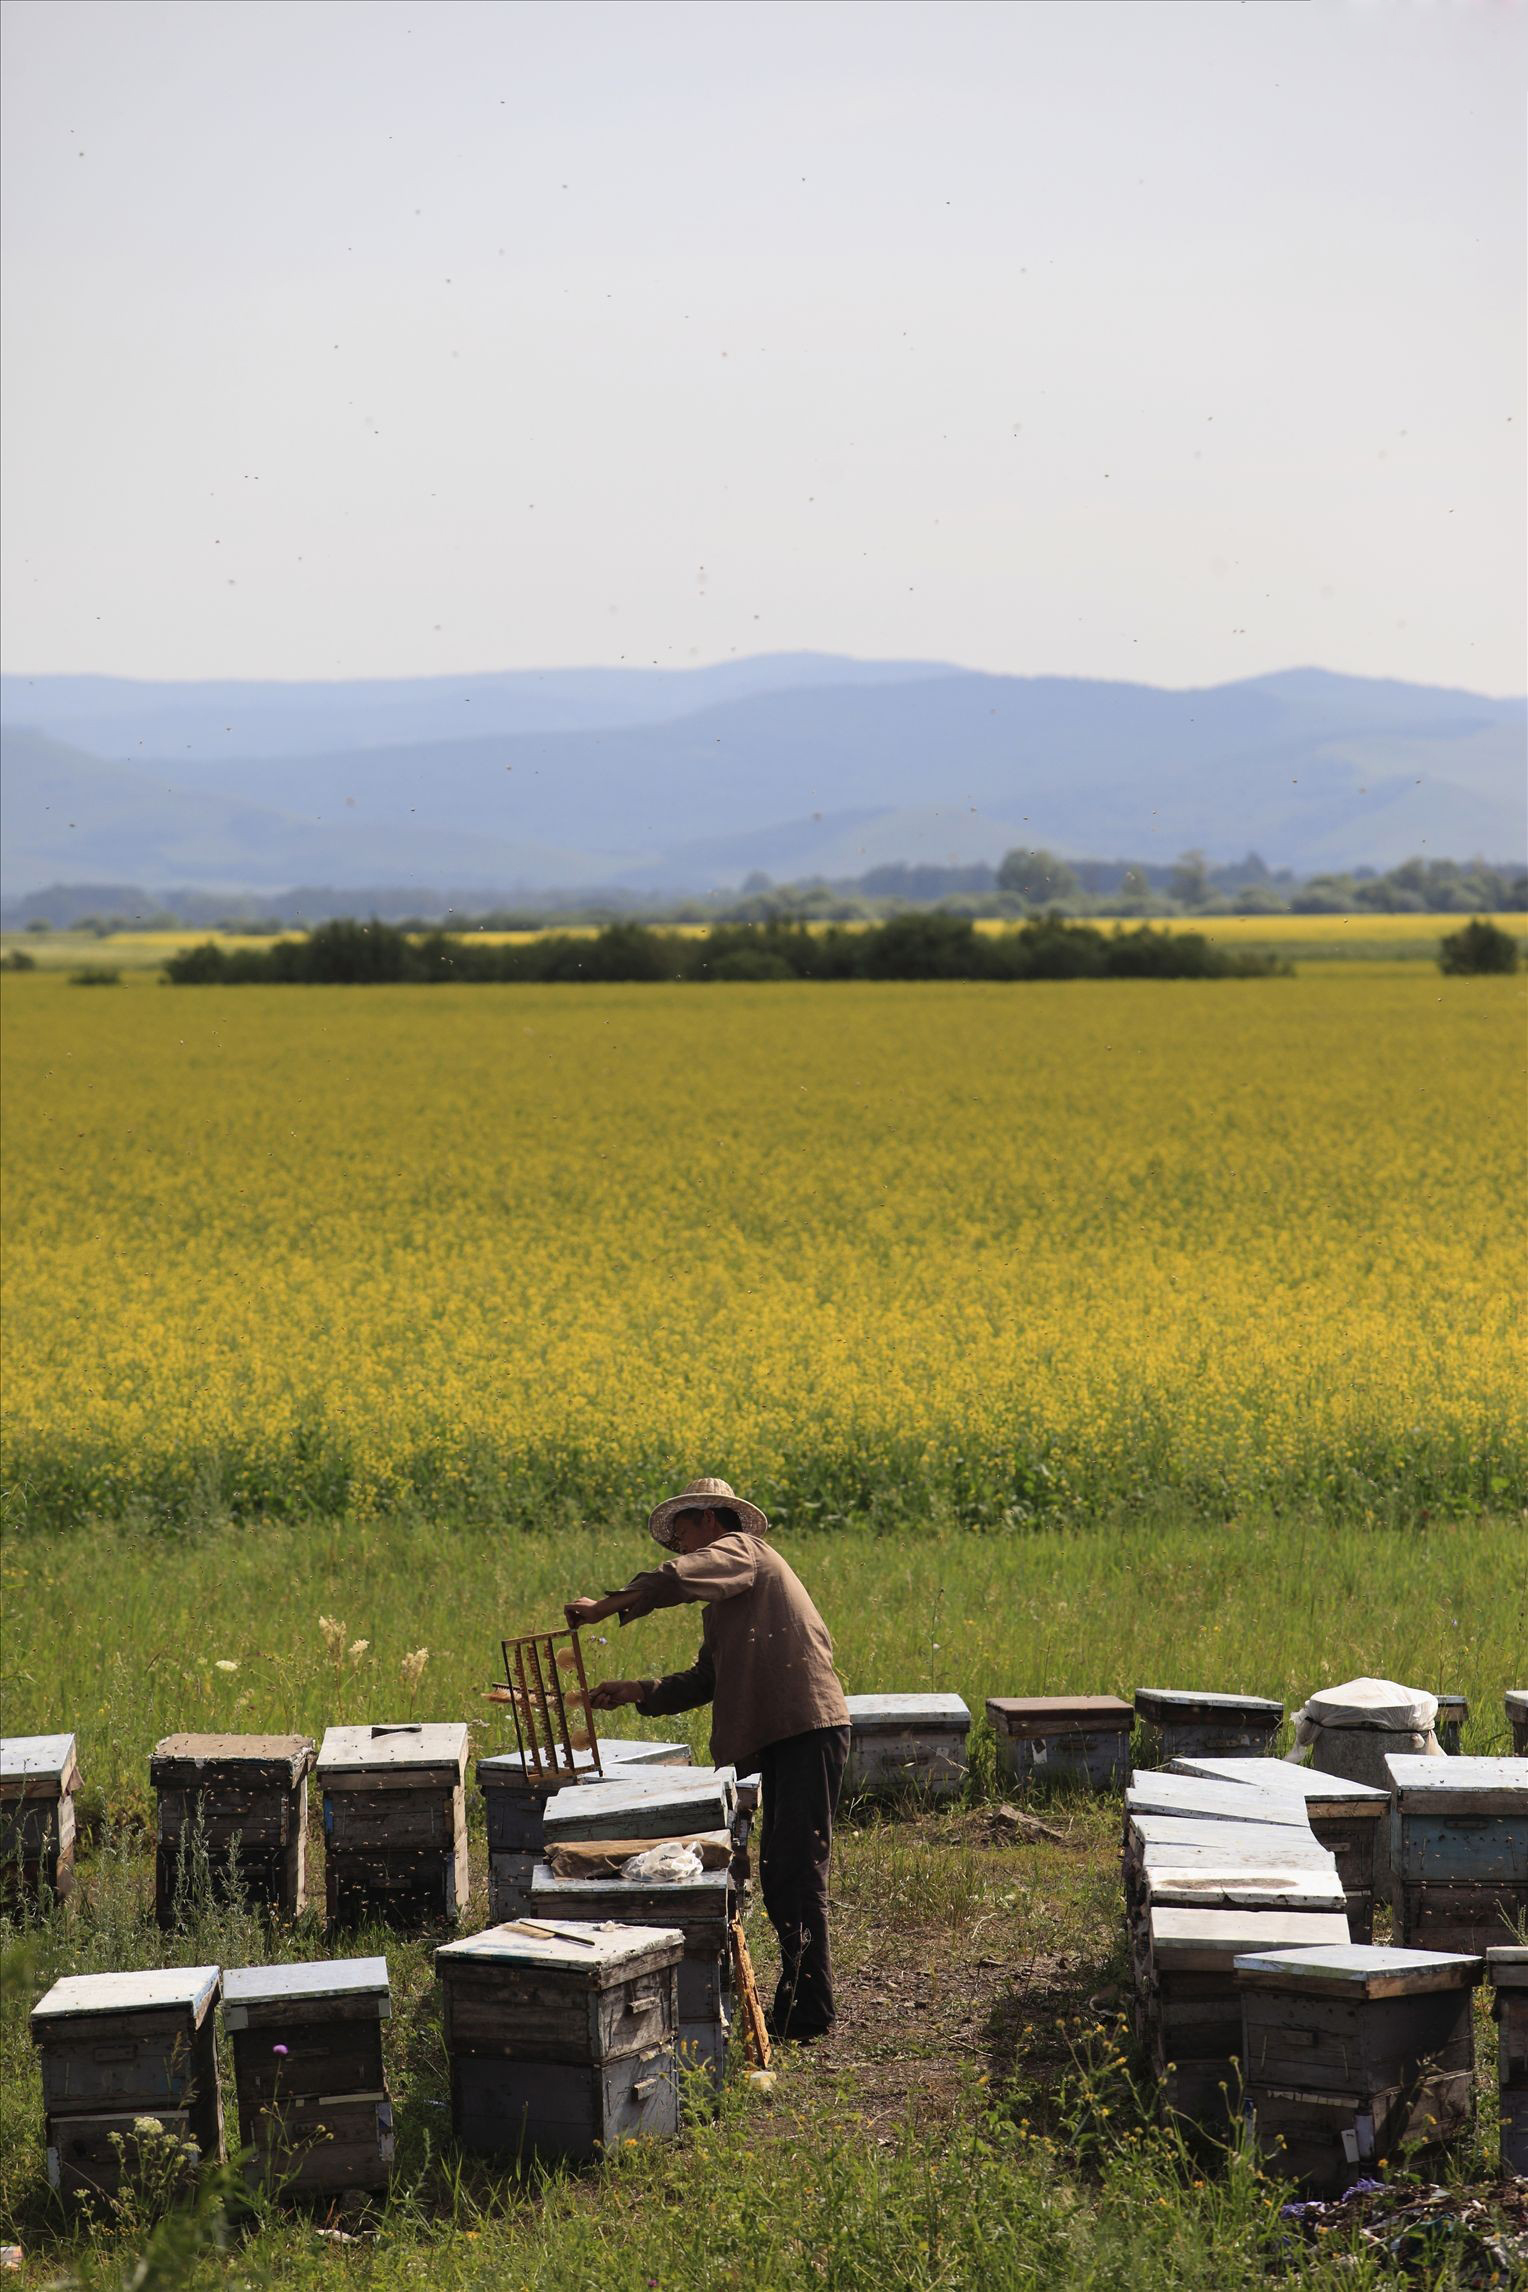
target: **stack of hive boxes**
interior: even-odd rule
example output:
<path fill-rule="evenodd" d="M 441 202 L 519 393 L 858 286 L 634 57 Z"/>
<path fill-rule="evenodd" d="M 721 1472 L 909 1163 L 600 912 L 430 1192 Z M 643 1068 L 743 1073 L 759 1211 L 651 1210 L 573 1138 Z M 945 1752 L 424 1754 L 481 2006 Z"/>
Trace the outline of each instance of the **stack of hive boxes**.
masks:
<path fill-rule="evenodd" d="M 1367 1944 L 1372 1938 L 1376 1888 L 1389 1813 L 1389 1795 L 1383 1790 L 1273 1758 L 1176 1758 L 1170 1771 L 1243 1788 L 1252 1785 L 1302 1798 L 1310 1827 L 1319 1843 L 1333 1852 L 1343 1887 L 1352 1940 Z"/>
<path fill-rule="evenodd" d="M 543 1819 L 547 1802 L 567 1780 L 548 1780 L 529 1767 L 522 1752 L 487 1755 L 477 1762 L 476 1779 L 484 1797 L 487 1826 L 489 1917 L 494 1923 L 513 1918 L 529 1906 L 532 1869 L 544 1846 Z M 691 1756 L 687 1744 L 600 1738 L 600 1767 L 596 1768 L 592 1752 L 580 1749 L 573 1754 L 582 1780 L 599 1780 L 650 1766 L 689 1766 Z"/>
<path fill-rule="evenodd" d="M 1136 1993 L 1137 2024 L 1149 2050 L 1163 2108 L 1207 2126 L 1224 2127 L 1237 2105 L 1242 2028 L 1234 1965 L 1239 1953 L 1348 1941 L 1343 1891 L 1334 1856 L 1314 1838 L 1298 1795 L 1177 1775 L 1138 1771 L 1126 1794 L 1125 1889 Z"/>
<path fill-rule="evenodd" d="M 61 2194 L 110 2193 L 135 2172 L 144 2142 L 171 2139 L 180 2145 L 176 2164 L 182 2172 L 223 2157 L 223 2125 L 215 2036 L 220 1973 L 216 1965 L 70 1977 L 57 1982 L 33 2009 L 29 2026 L 41 2058 L 49 2180 Z"/>
<path fill-rule="evenodd" d="M 1466 2129 L 1471 2121 L 1474 2048 L 1471 2000 L 1482 1971 L 1479 1957 L 1370 1945 L 1252 1950 L 1235 1960 L 1243 2014 L 1241 2053 L 1245 2100 L 1263 2157 L 1277 2170 L 1321 2191 L 1336 2190 L 1414 2147 L 1433 2148 Z"/>
<path fill-rule="evenodd" d="M 454 2131 L 465 2147 L 520 2159 L 587 2161 L 628 2137 L 677 2135 L 681 2109 L 674 2061 L 678 1972 L 684 1946 L 681 1933 L 654 1928 L 528 1919 L 500 1924 L 438 1949 L 434 1964 L 442 1988 Z"/>
<path fill-rule="evenodd" d="M 1432 1950 L 1478 1952 L 1509 1940 L 1528 1917 L 1528 1758 L 1434 1758 L 1392 1755 L 1386 1761 L 1393 1797 L 1390 1845 L 1397 1926 L 1403 1943 Z"/>
<path fill-rule="evenodd" d="M 228 1970 L 224 1982 L 224 2022 L 231 2037 L 241 2142 L 253 2154 L 248 2177 L 267 2181 L 284 2194 L 317 2195 L 386 2190 L 393 2157 L 392 2109 L 383 2072 L 382 2024 L 392 2012 L 386 1959 L 368 1958 Z"/>
<path fill-rule="evenodd" d="M 50 1894 L 56 1901 L 69 1895 L 73 1882 L 75 1833 L 74 1798 L 80 1779 L 75 1737 L 71 1732 L 44 1736 L 11 1737 L 0 1740 L 0 1901 L 35 1900 Z"/>
<path fill-rule="evenodd" d="M 544 1822 L 547 1858 L 532 1873 L 532 1915 L 581 1922 L 610 1920 L 680 1932 L 685 1946 L 679 1972 L 676 2036 L 682 2066 L 704 2069 L 720 2084 L 733 2008 L 730 1931 L 737 1900 L 730 1867 L 736 1839 L 737 1783 L 732 1767 L 632 1771 L 608 1783 L 569 1788 L 548 1803 Z M 686 1879 L 636 1881 L 621 1875 L 617 1865 L 636 1851 L 673 1839 L 698 1839 L 703 1859 L 716 1865 Z"/>
<path fill-rule="evenodd" d="M 1506 1715 L 1511 1733 L 1514 1756 L 1528 1756 L 1528 1689 L 1507 1691 L 1505 1698 Z"/>
<path fill-rule="evenodd" d="M 177 1734 L 159 1741 L 150 1760 L 150 1782 L 156 1794 L 156 1916 L 162 1928 L 174 1926 L 203 1869 L 215 1899 L 237 1892 L 289 1919 L 297 1917 L 306 1905 L 307 1778 L 314 1762 L 314 1744 L 307 1737 Z"/>
<path fill-rule="evenodd" d="M 966 1781 L 970 1711 L 960 1696 L 952 1693 L 895 1693 L 849 1696 L 851 1740 L 842 1789 L 846 1798 L 892 1799 L 911 1796 L 940 1802 L 957 1796 Z"/>
<path fill-rule="evenodd" d="M 1284 1715 L 1283 1703 L 1262 1697 L 1218 1692 L 1142 1688 L 1135 1691 L 1134 1708 L 1145 1729 L 1144 1763 L 1163 1766 L 1183 1757 L 1262 1756 L 1271 1753 Z"/>
<path fill-rule="evenodd" d="M 464 1723 L 331 1727 L 325 1733 L 317 1761 L 326 1851 L 326 1909 L 331 1925 L 367 1915 L 456 1920 L 467 1903 L 470 1887 L 464 1786 L 469 1734 Z"/>

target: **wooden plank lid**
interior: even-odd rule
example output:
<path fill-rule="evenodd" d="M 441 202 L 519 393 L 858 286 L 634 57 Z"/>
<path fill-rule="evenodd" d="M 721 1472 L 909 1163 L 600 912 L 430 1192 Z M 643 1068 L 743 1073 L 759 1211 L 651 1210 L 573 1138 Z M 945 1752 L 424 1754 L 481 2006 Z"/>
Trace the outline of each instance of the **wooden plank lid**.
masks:
<path fill-rule="evenodd" d="M 1485 1954 L 1488 1977 L 1497 1988 L 1528 1989 L 1528 1949 L 1520 1945 L 1492 1946 Z"/>
<path fill-rule="evenodd" d="M 1282 1866 L 1313 1868 L 1336 1867 L 1331 1851 L 1320 1843 L 1307 1826 L 1232 1823 L 1225 1821 L 1200 1821 L 1174 1816 L 1141 1815 L 1129 1817 L 1128 1830 L 1131 1846 L 1139 1856 L 1162 1858 L 1182 1849 L 1196 1859 L 1207 1858 L 1269 1867 Z"/>
<path fill-rule="evenodd" d="M 1243 1714 L 1256 1721 L 1282 1721 L 1285 1706 L 1282 1702 L 1256 1696 L 1215 1691 L 1170 1690 L 1162 1688 L 1138 1688 L 1134 1695 L 1134 1708 L 1147 1720 L 1190 1721 L 1201 1714 L 1208 1719 L 1228 1719 Z"/>
<path fill-rule="evenodd" d="M 294 1785 L 314 1766 L 315 1746 L 310 1738 L 299 1735 L 248 1735 L 176 1733 L 157 1742 L 150 1760 L 150 1781 L 155 1785 L 183 1786 L 206 1782 L 211 1770 L 230 1770 L 233 1780 L 283 1782 Z"/>
<path fill-rule="evenodd" d="M 970 1709 L 959 1695 L 952 1693 L 886 1693 L 849 1696 L 846 1700 L 852 1728 L 857 1733 L 929 1728 L 965 1731 L 970 1725 Z"/>
<path fill-rule="evenodd" d="M 1148 1904 L 1203 1908 L 1272 1909 L 1345 1913 L 1346 1894 L 1336 1870 L 1248 1866 L 1231 1869 L 1204 1866 L 1147 1868 L 1143 1874 L 1143 1889 Z"/>
<path fill-rule="evenodd" d="M 436 1774 L 464 1779 L 469 1747 L 466 1723 L 396 1723 L 328 1728 L 324 1735 L 317 1762 L 318 1779 L 327 1784 L 352 1778 L 362 1785 L 388 1775 L 419 1770 L 421 1782 Z"/>
<path fill-rule="evenodd" d="M 1235 1971 L 1239 1982 L 1318 1994 L 1378 1998 L 1473 1987 L 1481 1978 L 1482 1960 L 1477 1956 L 1352 1943 L 1330 1946 L 1255 1949 L 1236 1958 Z"/>
<path fill-rule="evenodd" d="M 48 1735 L 12 1736 L 0 1739 L 0 1794 L 10 1797 L 33 1795 L 59 1795 L 79 1782 L 75 1734 L 62 1732 Z"/>
<path fill-rule="evenodd" d="M 1389 1794 L 1380 1788 L 1272 1757 L 1204 1757 L 1186 1755 L 1173 1758 L 1167 1772 L 1244 1787 L 1252 1784 L 1301 1796 L 1309 1802 L 1341 1800 L 1351 1811 L 1382 1813 L 1389 1803 Z"/>
<path fill-rule="evenodd" d="M 1133 1726 L 1135 1715 L 1133 1704 L 1112 1695 L 1085 1695 L 1079 1696 L 987 1697 L 986 1710 L 1006 1733 L 1041 1736 L 1066 1732 L 1125 1732 Z"/>
<path fill-rule="evenodd" d="M 1528 1720 L 1528 1688 L 1516 1690 L 1507 1690 L 1505 1696 L 1505 1706 L 1509 1716 L 1522 1720 Z"/>
<path fill-rule="evenodd" d="M 33 2026 L 99 2016 L 183 2010 L 198 2026 L 217 1997 L 221 1970 L 215 1965 L 70 1976 L 58 1981 L 34 2007 L 30 2017 Z"/>
<path fill-rule="evenodd" d="M 1309 1826 L 1305 1801 L 1298 1793 L 1255 1786 L 1236 1786 L 1163 1771 L 1143 1770 L 1132 1773 L 1125 1795 L 1126 1813 L 1176 1814 L 1197 1819 L 1224 1819 L 1244 1823 L 1268 1823 L 1297 1828 Z"/>
<path fill-rule="evenodd" d="M 1384 1761 L 1401 1811 L 1476 1813 L 1501 1812 L 1528 1813 L 1528 1757 L 1432 1757 L 1408 1754 L 1391 1754 Z"/>
<path fill-rule="evenodd" d="M 684 1934 L 679 1930 L 616 1922 L 580 1923 L 550 1915 L 512 1920 L 436 1949 L 436 1975 L 447 1979 L 456 1968 L 542 1968 L 583 1978 L 595 1989 L 612 1986 L 642 1972 L 677 1965 L 684 1955 Z"/>
<path fill-rule="evenodd" d="M 374 1997 L 380 2002 L 391 2000 L 389 1974 L 385 1956 L 370 1956 L 347 1959 L 237 1968 L 225 1972 L 223 1989 L 225 2018 L 231 2028 L 240 2026 L 241 2013 L 252 2007 Z"/>
<path fill-rule="evenodd" d="M 1149 1911 L 1148 1924 L 1152 1963 L 1160 1971 L 1230 1971 L 1237 1955 L 1330 1944 L 1348 1946 L 1348 1926 L 1345 1914 L 1334 1912 L 1163 1906 Z"/>

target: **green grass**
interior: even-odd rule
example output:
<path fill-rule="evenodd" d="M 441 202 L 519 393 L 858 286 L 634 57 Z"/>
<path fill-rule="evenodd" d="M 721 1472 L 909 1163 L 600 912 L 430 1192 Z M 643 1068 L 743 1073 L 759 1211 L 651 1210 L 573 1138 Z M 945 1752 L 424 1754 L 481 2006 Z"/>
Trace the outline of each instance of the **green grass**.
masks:
<path fill-rule="evenodd" d="M 1311 2286 L 1401 2282 L 1348 2238 L 1301 2246 L 1278 2212 L 1281 2193 L 1240 2156 L 1191 2154 L 1153 2126 L 1114 2032 L 1124 1979 L 1117 1877 L 1118 1802 L 1062 1798 L 1048 1812 L 1060 1843 L 1014 1844 L 978 1805 L 911 1822 L 870 1820 L 841 1830 L 834 1877 L 835 1941 L 845 2018 L 830 2047 L 787 2059 L 772 2101 L 736 2083 L 717 2122 L 697 2122 L 678 2148 L 626 2150 L 599 2172 L 527 2184 L 450 2146 L 445 2060 L 427 1940 L 361 1932 L 342 1947 L 386 1951 L 395 1989 L 388 2062 L 400 2133 L 397 2189 L 364 2242 L 340 2246 L 274 2211 L 220 2252 L 215 2201 L 158 2232 L 139 2210 L 82 2229 L 63 2218 L 43 2186 L 40 2089 L 25 2022 L 30 2002 L 61 1972 L 328 1953 L 316 1917 L 276 1943 L 253 1915 L 206 1908 L 172 1940 L 152 1925 L 146 1759 L 171 1729 L 303 1727 L 405 1714 L 400 1656 L 429 1646 L 417 1716 L 478 1718 L 502 1632 L 555 1622 L 563 1596 L 616 1583 L 653 1556 L 641 1533 L 489 1536 L 368 1522 L 281 1525 L 198 1538 L 84 1532 L 11 1544 L 5 1555 L 5 1730 L 77 1729 L 89 1820 L 78 1896 L 46 1921 L 8 1934 L 0 2058 L 0 2233 L 23 2242 L 33 2283 L 525 2287 L 528 2292 L 799 2292 L 1020 2292 L 1252 2288 L 1272 2273 Z M 1519 1522 L 1478 1521 L 1407 1534 L 1242 1519 L 1215 1530 L 1155 1526 L 994 1537 L 799 1535 L 784 1544 L 827 1613 L 850 1688 L 959 1688 L 978 1712 L 987 1693 L 1194 1684 L 1301 1696 L 1318 1685 L 1365 1670 L 1470 1695 L 1466 1750 L 1504 1748 L 1503 1688 L 1519 1683 L 1528 1622 Z M 599 1668 L 625 1672 L 687 1659 L 696 1619 L 658 1615 L 593 1651 Z M 1479 2179 L 1489 2173 L 1490 2105 L 1452 2170 Z M 370 1643 L 355 1659 L 325 1655 L 321 1613 Z M 977 1731 L 972 1798 L 993 1782 L 990 1741 Z M 755 1912 L 755 1954 L 767 1982 L 772 1939 Z M 703 1747 L 704 1714 L 670 1724 Z M 474 1860 L 480 1889 L 484 1840 L 473 1794 Z M 143 2278 L 132 2256 L 160 2251 Z"/>

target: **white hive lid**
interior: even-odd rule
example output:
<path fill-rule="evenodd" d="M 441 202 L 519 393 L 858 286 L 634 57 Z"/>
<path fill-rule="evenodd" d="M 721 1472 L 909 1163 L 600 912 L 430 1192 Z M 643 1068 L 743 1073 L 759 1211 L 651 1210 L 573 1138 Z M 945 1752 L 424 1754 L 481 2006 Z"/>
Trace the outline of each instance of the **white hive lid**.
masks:
<path fill-rule="evenodd" d="M 617 1976 L 657 1957 L 676 1959 L 683 1953 L 685 1937 L 680 1930 L 614 1922 L 581 1923 L 548 1917 L 515 1919 L 438 1948 L 434 1956 L 437 1970 L 459 1964 L 541 1967 L 584 1973 L 597 1979 Z"/>
<path fill-rule="evenodd" d="M 1477 1956 L 1351 1943 L 1251 1951 L 1236 1958 L 1235 1969 L 1240 1978 L 1326 1994 L 1344 1991 L 1364 1996 L 1382 1996 L 1470 1986 L 1479 1978 L 1481 1962 Z"/>
<path fill-rule="evenodd" d="M 1254 1695 L 1216 1691 L 1174 1690 L 1142 1686 L 1134 1691 L 1135 1708 L 1144 1715 L 1156 1711 L 1168 1716 L 1179 1711 L 1186 1713 L 1202 1708 L 1228 1713 L 1249 1712 L 1261 1717 L 1282 1718 L 1284 1710 L 1283 1702 Z"/>
<path fill-rule="evenodd" d="M 224 2014 L 232 2027 L 236 2009 L 275 2003 L 298 2003 L 371 1995 L 386 1999 L 391 1995 L 386 1957 L 371 1957 L 230 1969 L 224 1973 Z"/>
<path fill-rule="evenodd" d="M 454 1768 L 464 1775 L 468 1753 L 468 1730 L 465 1723 L 399 1723 L 370 1726 L 331 1727 L 325 1731 L 316 1769 L 321 1780 L 341 1774 L 376 1775 L 428 1769 Z"/>
<path fill-rule="evenodd" d="M 1350 1800 L 1357 1806 L 1367 1801 L 1383 1808 L 1390 1795 L 1377 1787 L 1271 1757 L 1212 1757 L 1180 1756 L 1173 1759 L 1167 1772 L 1244 1787 L 1256 1785 L 1268 1790 L 1283 1791 L 1311 1800 Z"/>
<path fill-rule="evenodd" d="M 728 1870 L 699 1871 L 685 1878 L 631 1881 L 619 1876 L 560 1876 L 545 1862 L 537 1862 L 532 1871 L 531 1892 L 533 1900 L 546 1899 L 549 1904 L 559 1899 L 571 1903 L 597 1896 L 612 1895 L 634 1899 L 675 1892 L 704 1903 L 711 1900 L 724 1906 L 731 1891 L 731 1876 Z"/>
<path fill-rule="evenodd" d="M 0 1782 L 38 1782 L 57 1781 L 61 1786 L 76 1761 L 76 1737 L 72 1732 L 46 1735 L 0 1738 Z"/>
<path fill-rule="evenodd" d="M 1335 1912 L 1162 1906 L 1148 1912 L 1152 1963 L 1164 1971 L 1228 1971 L 1237 1955 L 1327 1944 L 1347 1945 L 1348 1926 L 1345 1914 Z"/>
<path fill-rule="evenodd" d="M 887 1693 L 849 1696 L 846 1701 L 854 1731 L 864 1731 L 876 1728 L 924 1727 L 966 1729 L 970 1723 L 970 1709 L 957 1693 Z"/>
<path fill-rule="evenodd" d="M 1234 1868 L 1195 1865 L 1188 1867 L 1147 1867 L 1143 1874 L 1143 1889 L 1148 1903 L 1201 1908 L 1273 1908 L 1345 1912 L 1346 1894 L 1336 1870 L 1242 1866 Z"/>
<path fill-rule="evenodd" d="M 1425 1809 L 1469 1811 L 1507 1811 L 1528 1813 L 1528 1757 L 1433 1757 L 1392 1753 L 1385 1762 L 1393 1790 L 1403 1811 Z"/>
<path fill-rule="evenodd" d="M 1138 1771 L 1132 1775 L 1125 1796 L 1126 1813 L 1178 1815 L 1194 1819 L 1223 1819 L 1243 1823 L 1264 1823 L 1296 1827 L 1309 1827 L 1304 1798 L 1297 1792 L 1271 1790 L 1266 1786 L 1241 1786 L 1164 1771 Z"/>
<path fill-rule="evenodd" d="M 183 2009 L 199 2023 L 217 1991 L 221 1971 L 216 1965 L 68 1976 L 55 1984 L 31 2011 L 32 2023 L 106 2014 Z"/>

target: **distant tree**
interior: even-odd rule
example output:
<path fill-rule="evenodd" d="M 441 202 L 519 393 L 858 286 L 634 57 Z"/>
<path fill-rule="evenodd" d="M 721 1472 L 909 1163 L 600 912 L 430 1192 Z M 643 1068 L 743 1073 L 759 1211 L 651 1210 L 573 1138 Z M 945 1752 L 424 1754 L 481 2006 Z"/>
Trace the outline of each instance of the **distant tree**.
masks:
<path fill-rule="evenodd" d="M 37 967 L 35 957 L 20 947 L 9 950 L 0 960 L 0 968 L 16 972 L 34 971 Z"/>
<path fill-rule="evenodd" d="M 1440 943 L 1439 968 L 1445 975 L 1496 974 L 1516 972 L 1520 958 L 1518 941 L 1514 936 L 1488 921 L 1476 917 L 1457 932 L 1444 937 Z"/>
<path fill-rule="evenodd" d="M 996 881 L 998 889 L 1035 907 L 1046 907 L 1075 897 L 1081 888 L 1075 872 L 1065 860 L 1044 849 L 1029 849 L 1020 847 L 1009 851 L 998 866 Z"/>
<path fill-rule="evenodd" d="M 749 895 L 766 893 L 772 889 L 772 879 L 767 872 L 755 869 L 744 878 L 741 888 L 742 894 Z"/>
<path fill-rule="evenodd" d="M 34 917 L 27 922 L 26 927 L 27 931 L 34 934 L 44 934 L 49 932 L 52 927 L 48 919 L 41 917 Z"/>
<path fill-rule="evenodd" d="M 1192 849 L 1181 854 L 1170 870 L 1167 889 L 1170 898 L 1185 908 L 1198 908 L 1210 897 L 1211 887 L 1208 865 L 1204 852 Z"/>

